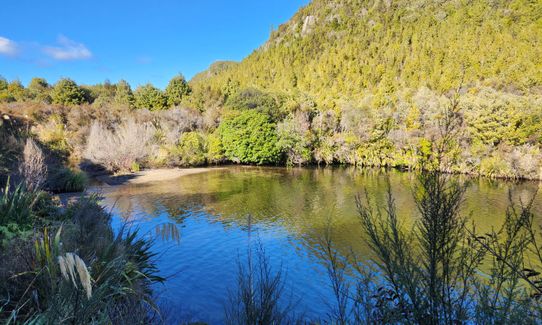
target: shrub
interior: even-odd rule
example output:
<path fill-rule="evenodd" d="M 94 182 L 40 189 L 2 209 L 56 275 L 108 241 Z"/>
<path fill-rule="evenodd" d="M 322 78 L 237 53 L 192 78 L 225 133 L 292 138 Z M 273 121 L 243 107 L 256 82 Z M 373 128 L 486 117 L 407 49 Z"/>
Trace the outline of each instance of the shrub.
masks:
<path fill-rule="evenodd" d="M 99 165 L 112 172 L 125 172 L 130 170 L 134 163 L 143 164 L 148 157 L 153 154 L 156 148 L 154 141 L 155 128 L 149 124 L 138 124 L 132 119 L 115 126 L 113 130 L 109 130 L 102 124 L 98 122 L 94 122 L 90 130 L 84 155 L 85 159 L 94 164 Z"/>
<path fill-rule="evenodd" d="M 148 109 L 152 111 L 157 110 L 162 110 L 167 108 L 167 98 L 163 92 L 159 89 L 155 87 L 150 84 L 146 84 L 148 85 L 141 86 L 137 88 L 134 94 L 135 98 L 135 107 L 139 109 Z"/>
<path fill-rule="evenodd" d="M 74 81 L 65 78 L 58 81 L 55 85 L 51 93 L 52 101 L 53 103 L 63 105 L 70 106 L 79 105 L 86 102 L 85 93 Z"/>
<path fill-rule="evenodd" d="M 209 163 L 219 163 L 223 161 L 224 157 L 224 152 L 221 140 L 219 136 L 214 133 L 212 133 L 207 137 L 208 146 L 207 159 Z"/>
<path fill-rule="evenodd" d="M 292 117 L 288 118 L 278 124 L 277 128 L 278 138 L 278 145 L 286 155 L 286 164 L 301 165 L 310 162 L 311 158 L 311 145 L 310 122 L 307 115 L 302 113 Z"/>
<path fill-rule="evenodd" d="M 277 143 L 276 125 L 272 122 L 268 116 L 254 110 L 248 110 L 241 113 L 233 115 L 224 119 L 218 129 L 226 158 L 234 162 L 264 164 L 273 164 L 279 162 L 281 153 Z"/>
<path fill-rule="evenodd" d="M 68 140 L 69 136 L 67 131 L 66 124 L 60 114 L 51 114 L 46 121 L 37 125 L 33 130 L 37 134 L 39 139 L 51 149 L 59 153 L 68 153 L 71 149 Z M 79 111 L 79 109 L 73 107 L 73 111 Z"/>
<path fill-rule="evenodd" d="M 20 185 L 13 190 L 9 187 L 9 180 L 0 192 L 0 242 L 1 246 L 4 246 L 8 240 L 21 233 L 32 229 L 34 218 L 34 214 L 32 210 L 33 205 L 36 203 L 36 196 L 32 193 L 25 191 L 24 187 Z"/>
<path fill-rule="evenodd" d="M 69 168 L 63 167 L 55 171 L 54 171 L 48 181 L 47 189 L 54 192 L 61 193 L 80 192 L 84 191 L 87 185 L 88 181 L 87 177 L 85 173 L 81 171 L 75 171 Z"/>
<path fill-rule="evenodd" d="M 31 138 L 28 138 L 23 151 L 23 159 L 19 167 L 20 174 L 22 175 L 26 188 L 31 191 L 37 191 L 42 187 L 47 177 L 47 167 L 45 163 L 45 158 L 41 150 Z"/>
<path fill-rule="evenodd" d="M 238 261 L 238 285 L 235 291 L 230 292 L 230 299 L 228 308 L 225 311 L 226 324 L 290 324 L 303 323 L 289 316 L 291 306 L 284 302 L 284 291 L 285 277 L 281 270 L 276 271 L 272 269 L 269 258 L 260 242 L 256 247 L 248 246 L 248 254 L 246 264 Z"/>
<path fill-rule="evenodd" d="M 26 90 L 20 81 L 16 80 L 15 80 L 11 82 L 10 82 L 7 88 L 8 93 L 11 98 L 16 101 L 21 102 L 25 101 L 28 97 L 28 94 Z"/>
<path fill-rule="evenodd" d="M 540 178 L 541 174 L 541 166 L 540 162 L 542 157 L 539 147 L 531 145 L 524 145 L 516 147 L 512 150 L 512 153 L 507 155 L 510 162 L 511 167 L 514 171 L 514 174 L 520 177 L 530 179 L 535 179 Z"/>
<path fill-rule="evenodd" d="M 206 151 L 207 147 L 205 139 L 201 133 L 195 132 L 186 132 L 181 135 L 177 149 L 182 165 L 189 166 L 194 166 L 201 165 L 205 164 L 206 160 Z"/>
<path fill-rule="evenodd" d="M 499 178 L 503 177 L 508 178 L 514 178 L 514 174 L 509 164 L 501 157 L 497 155 L 493 155 L 482 159 L 480 163 L 480 169 L 479 171 L 481 175 L 493 178 Z"/>
<path fill-rule="evenodd" d="M 51 91 L 50 86 L 45 79 L 41 78 L 33 78 L 28 85 L 28 89 L 30 97 L 33 100 L 40 103 L 45 103 L 47 104 L 51 102 L 50 91 Z"/>
<path fill-rule="evenodd" d="M 178 108 L 166 110 L 157 112 L 153 112 L 153 119 L 157 127 L 162 131 L 165 138 L 164 140 L 167 145 L 176 145 L 179 139 L 179 135 L 183 132 L 187 132 L 200 130 L 202 126 L 202 118 L 200 113 L 191 109 Z"/>

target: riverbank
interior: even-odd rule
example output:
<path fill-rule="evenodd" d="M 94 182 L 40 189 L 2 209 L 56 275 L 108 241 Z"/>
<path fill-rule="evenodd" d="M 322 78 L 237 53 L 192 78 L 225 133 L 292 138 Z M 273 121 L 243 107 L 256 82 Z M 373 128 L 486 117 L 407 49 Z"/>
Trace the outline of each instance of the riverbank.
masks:
<path fill-rule="evenodd" d="M 172 180 L 181 177 L 196 174 L 207 172 L 211 170 L 215 170 L 224 169 L 221 167 L 204 167 L 200 168 L 169 168 L 151 169 L 123 175 L 101 175 L 93 177 L 96 180 L 101 183 L 111 186 L 130 184 L 134 185 L 137 184 L 144 184 L 148 183 Z"/>

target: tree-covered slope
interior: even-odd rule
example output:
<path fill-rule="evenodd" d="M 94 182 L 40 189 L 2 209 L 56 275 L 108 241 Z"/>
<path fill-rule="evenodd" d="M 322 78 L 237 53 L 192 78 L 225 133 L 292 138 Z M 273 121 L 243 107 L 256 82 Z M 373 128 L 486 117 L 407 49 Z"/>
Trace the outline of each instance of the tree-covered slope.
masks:
<path fill-rule="evenodd" d="M 60 148 L 76 158 L 82 157 L 112 170 L 123 169 L 232 162 L 254 164 L 341 164 L 408 169 L 423 168 L 429 156 L 439 147 L 449 118 L 454 117 L 454 135 L 446 153 L 443 171 L 497 177 L 542 179 L 542 0 L 537 0 L 357 0 L 314 0 L 271 34 L 269 40 L 241 62 L 218 62 L 188 82 L 180 75 L 172 79 L 164 91 L 149 84 L 132 90 L 127 82 L 80 86 L 64 78 L 53 86 L 37 77 L 26 88 L 19 82 L 0 79 L 0 100 L 13 114 L 34 116 L 43 142 Z M 110 137 L 120 142 L 116 147 L 128 148 L 131 159 L 124 159 L 125 155 L 99 155 L 112 149 L 102 147 Z M 50 110 L 42 103 L 54 103 Z"/>
<path fill-rule="evenodd" d="M 242 88 L 251 86 L 290 93 L 300 92 L 309 94 L 321 103 L 334 103 L 337 98 L 361 98 L 367 90 L 378 94 L 394 92 L 401 89 L 426 87 L 439 92 L 474 83 L 517 91 L 526 91 L 542 85 L 542 2 L 538 0 L 383 0 L 315 0 L 296 14 L 292 19 L 273 32 L 268 42 L 237 65 L 232 65 L 210 78 L 193 80 L 193 88 L 205 87 L 216 92 L 226 92 L 233 85 Z"/>

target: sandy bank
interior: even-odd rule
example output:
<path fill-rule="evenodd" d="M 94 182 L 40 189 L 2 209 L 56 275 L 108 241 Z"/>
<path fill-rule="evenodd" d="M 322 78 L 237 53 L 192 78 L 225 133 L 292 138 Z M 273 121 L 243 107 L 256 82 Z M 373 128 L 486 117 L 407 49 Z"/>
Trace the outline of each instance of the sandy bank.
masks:
<path fill-rule="evenodd" d="M 130 174 L 114 176 L 108 175 L 103 175 L 95 177 L 98 181 L 111 186 L 129 184 L 143 184 L 147 183 L 171 180 L 184 176 L 201 173 L 222 168 L 170 168 L 168 169 L 156 169 L 146 170 Z"/>

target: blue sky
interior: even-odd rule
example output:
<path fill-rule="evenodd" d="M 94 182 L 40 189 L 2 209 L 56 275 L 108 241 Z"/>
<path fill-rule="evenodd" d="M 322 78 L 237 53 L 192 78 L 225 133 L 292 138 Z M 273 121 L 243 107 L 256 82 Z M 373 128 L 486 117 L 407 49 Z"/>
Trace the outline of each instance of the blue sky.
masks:
<path fill-rule="evenodd" d="M 157 0 L 153 1 L 103 0 L 84 1 L 70 0 L 19 0 L 2 2 L 0 13 L 0 74 L 9 80 L 18 79 L 25 84 L 34 76 L 45 77 L 51 84 L 62 77 L 69 77 L 82 84 L 98 83 L 108 79 L 114 82 L 124 78 L 134 86 L 150 82 L 162 88 L 175 74 L 182 73 L 188 78 L 205 69 L 213 62 L 219 60 L 240 60 L 266 41 L 272 29 L 287 21 L 299 8 L 307 4 L 310 0 L 221 0 Z"/>

